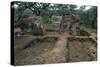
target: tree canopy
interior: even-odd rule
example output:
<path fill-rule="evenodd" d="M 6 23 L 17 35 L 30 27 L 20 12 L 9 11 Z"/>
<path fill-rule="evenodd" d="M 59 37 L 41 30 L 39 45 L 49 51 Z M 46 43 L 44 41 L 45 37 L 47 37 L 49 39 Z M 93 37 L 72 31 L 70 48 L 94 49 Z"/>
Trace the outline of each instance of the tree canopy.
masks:
<path fill-rule="evenodd" d="M 81 5 L 80 7 L 77 5 L 62 4 L 58 4 L 44 3 L 30 2 L 25 2 L 15 1 L 13 5 L 14 11 L 14 18 L 15 22 L 19 22 L 23 17 L 33 16 L 31 15 L 42 16 L 45 20 L 45 22 L 49 22 L 47 21 L 51 22 L 50 19 L 53 15 L 57 16 L 61 16 L 65 13 L 68 12 L 74 15 L 75 15 L 75 16 L 80 18 L 80 24 L 91 28 L 97 28 L 97 7 L 95 6 L 89 6 Z M 87 7 L 91 7 L 90 8 L 86 10 Z M 16 8 L 15 6 L 16 4 Z"/>

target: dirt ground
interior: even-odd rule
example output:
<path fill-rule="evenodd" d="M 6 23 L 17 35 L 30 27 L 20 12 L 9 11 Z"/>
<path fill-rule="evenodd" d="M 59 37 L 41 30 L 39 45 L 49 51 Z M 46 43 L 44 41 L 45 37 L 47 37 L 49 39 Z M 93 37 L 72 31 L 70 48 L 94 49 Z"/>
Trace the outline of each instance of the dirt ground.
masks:
<path fill-rule="evenodd" d="M 66 38 L 71 36 L 67 33 L 66 32 L 61 34 L 54 32 L 48 32 L 46 36 L 42 36 L 42 38 L 36 39 L 34 39 L 34 36 L 24 36 L 21 38 L 19 38 L 15 39 L 15 65 L 19 65 L 32 64 L 43 64 L 58 63 L 62 63 L 74 61 L 76 62 L 80 61 L 84 61 L 83 59 L 85 58 L 86 55 L 87 57 L 87 53 L 86 46 L 84 47 L 84 46 L 80 48 L 80 46 L 84 45 L 83 43 L 80 43 L 82 42 L 76 40 L 72 41 L 66 40 L 68 39 Z M 83 41 L 85 44 L 86 45 L 89 44 L 89 46 L 90 46 L 95 43 L 91 43 L 91 41 L 86 42 L 84 41 Z M 77 54 L 82 54 L 82 56 L 78 58 L 76 55 Z M 84 51 L 85 53 L 85 55 L 84 58 L 83 57 Z M 97 49 L 95 48 L 93 47 L 93 49 Z M 86 59 L 85 61 L 89 61 Z M 96 52 L 96 50 L 93 51 Z M 49 37 L 47 38 L 44 37 Z M 74 55 L 75 57 L 72 56 Z"/>
<path fill-rule="evenodd" d="M 76 62 L 85 61 L 89 61 L 96 60 L 96 45 L 95 41 L 92 41 L 91 38 L 71 38 L 70 40 L 69 38 L 67 49 L 68 47 L 69 52 L 68 50 L 68 56 L 69 54 L 68 58 L 68 62 Z M 92 48 L 92 49 L 91 50 L 91 48 Z M 91 52 L 90 53 L 90 51 L 91 51 Z"/>

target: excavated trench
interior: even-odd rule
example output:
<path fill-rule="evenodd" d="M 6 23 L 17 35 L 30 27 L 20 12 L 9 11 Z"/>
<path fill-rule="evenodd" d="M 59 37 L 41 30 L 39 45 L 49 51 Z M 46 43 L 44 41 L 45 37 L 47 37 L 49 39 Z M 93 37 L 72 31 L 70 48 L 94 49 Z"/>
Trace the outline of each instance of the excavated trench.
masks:
<path fill-rule="evenodd" d="M 83 36 L 79 37 L 69 37 L 67 43 L 68 54 L 66 55 L 68 55 L 67 58 L 67 62 L 74 62 L 87 61 L 91 61 L 96 60 L 97 56 L 97 52 L 96 54 L 97 50 L 97 46 L 95 41 L 91 38 L 87 37 L 81 37 Z"/>
<path fill-rule="evenodd" d="M 41 37 L 35 38 L 31 36 L 30 37 L 26 36 L 24 36 L 20 38 L 17 40 L 16 38 L 15 46 L 16 44 L 15 49 L 15 65 L 19 65 L 32 64 L 43 64 L 44 62 L 43 56 L 44 57 L 46 57 L 41 55 L 43 55 L 47 53 L 47 52 L 52 50 L 55 46 L 54 44 L 55 44 L 58 39 L 55 37 Z M 22 43 L 25 42 L 27 43 Z"/>
<path fill-rule="evenodd" d="M 87 61 L 92 61 L 97 60 L 97 45 L 96 41 L 94 41 L 91 37 L 85 36 L 73 36 L 61 35 L 59 36 L 55 36 L 57 37 L 52 36 L 51 38 L 51 36 L 47 36 L 43 37 L 43 36 L 38 37 L 30 36 L 23 36 L 19 38 L 16 38 L 15 41 L 15 55 L 14 53 L 15 57 L 15 65 L 19 65 L 32 64 L 43 64 L 58 63 L 74 62 Z"/>

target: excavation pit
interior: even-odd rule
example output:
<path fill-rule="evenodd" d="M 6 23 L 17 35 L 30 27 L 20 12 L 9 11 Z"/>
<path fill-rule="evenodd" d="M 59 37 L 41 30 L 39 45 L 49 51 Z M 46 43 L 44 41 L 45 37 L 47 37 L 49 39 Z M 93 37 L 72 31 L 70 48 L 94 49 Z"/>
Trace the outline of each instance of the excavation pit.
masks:
<path fill-rule="evenodd" d="M 96 43 L 92 38 L 86 37 L 69 37 L 67 43 L 68 41 L 67 46 L 68 51 L 67 58 L 67 62 L 74 62 L 87 61 L 93 61 L 97 59 L 97 55 L 96 51 L 97 53 L 97 48 Z"/>
<path fill-rule="evenodd" d="M 28 42 L 27 45 L 23 45 L 26 43 L 23 43 L 19 45 L 18 42 L 15 42 L 16 43 L 15 46 L 16 44 L 15 49 L 15 65 L 20 65 L 35 64 L 44 64 L 45 62 L 44 61 L 44 57 L 46 60 L 45 55 L 46 53 L 54 48 L 55 44 L 58 39 L 57 37 L 38 37 L 36 38 L 32 37 L 34 38 L 25 36 L 24 37 L 19 40 L 18 39 L 19 43 L 26 41 L 25 40 L 25 39 L 28 40 L 26 39 L 32 38 L 30 42 L 29 40 L 29 44 Z M 17 39 L 15 40 L 17 41 Z"/>
<path fill-rule="evenodd" d="M 36 37 L 32 36 L 23 36 L 17 39 L 15 39 L 15 65 L 20 65 L 35 64 L 44 64 L 59 63 L 73 62 L 88 61 L 93 61 L 97 60 L 97 44 L 95 40 L 87 36 L 68 36 L 70 37 L 57 36 L 53 37 L 55 36 L 43 36 L 45 37 L 41 36 Z"/>

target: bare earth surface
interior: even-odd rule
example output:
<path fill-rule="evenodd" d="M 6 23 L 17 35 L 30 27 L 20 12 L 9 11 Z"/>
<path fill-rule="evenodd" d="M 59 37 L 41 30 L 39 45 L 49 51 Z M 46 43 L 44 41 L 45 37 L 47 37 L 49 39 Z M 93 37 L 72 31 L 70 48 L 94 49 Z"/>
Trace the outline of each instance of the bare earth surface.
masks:
<path fill-rule="evenodd" d="M 21 51 L 17 54 L 16 53 L 15 59 L 15 63 L 19 65 L 20 64 L 39 64 L 43 63 L 41 64 L 46 63 L 61 63 L 66 62 L 66 44 L 67 40 L 66 42 L 66 36 L 65 38 L 66 33 L 60 35 L 57 33 L 50 33 L 46 36 L 58 36 L 58 40 L 56 42 L 52 42 L 48 43 L 49 42 L 42 42 L 44 43 L 40 42 L 39 44 L 39 42 L 34 45 L 33 45 L 30 47 Z M 22 46 L 20 45 L 25 43 L 23 42 L 29 41 L 24 39 L 26 38 L 26 37 L 24 38 L 20 40 L 19 40 L 19 42 L 16 42 L 17 47 L 16 48 L 21 47 L 25 46 L 23 44 Z M 32 36 L 29 37 L 31 38 L 27 37 L 27 40 L 28 39 L 32 39 Z M 20 41 L 22 42 L 22 43 L 19 44 Z M 21 41 L 21 40 L 25 40 L 24 41 Z"/>
<path fill-rule="evenodd" d="M 69 61 L 68 56 L 69 56 L 68 53 L 67 45 L 68 47 L 67 41 L 67 37 L 71 36 L 69 34 L 65 32 L 66 33 L 60 34 L 55 32 L 51 32 L 51 34 L 49 31 L 48 35 L 45 36 L 52 37 L 56 37 L 59 39 L 55 40 L 43 41 L 39 40 L 41 41 L 36 40 L 35 42 L 31 42 L 31 46 L 30 43 L 27 42 L 29 42 L 33 40 L 34 40 L 35 37 L 33 36 L 27 36 L 17 39 L 16 38 L 15 46 L 16 44 L 15 49 L 15 64 L 18 65 L 33 64 L 44 64 L 48 63 L 46 64 L 50 63 L 48 64 L 53 63 L 64 63 L 68 61 Z M 69 46 L 72 48 L 69 48 L 71 52 L 69 53 L 71 53 L 70 56 L 71 54 L 70 58 L 72 58 L 72 59 L 69 60 L 72 60 L 73 62 L 73 58 L 74 53 L 78 53 L 74 51 L 74 49 L 78 49 L 75 51 L 82 52 L 81 47 L 79 50 L 77 46 L 72 47 L 74 46 L 73 45 L 77 45 L 78 43 L 74 41 L 72 42 L 74 43 L 71 43 L 71 41 L 68 43 L 71 44 L 73 44 Z M 26 45 L 30 45 L 25 48 L 22 47 L 25 47 Z M 81 46 L 79 42 L 79 47 Z M 74 60 L 79 61 L 79 60 L 75 59 Z M 84 53 L 84 50 L 83 52 L 82 56 Z M 81 59 L 82 58 L 84 57 L 81 57 Z M 44 35 L 43 37 L 45 37 Z M 89 45 L 91 45 L 90 43 Z M 80 57 L 78 58 L 80 59 Z"/>

